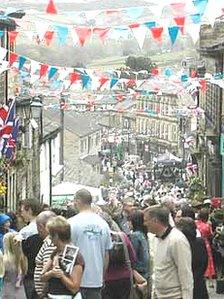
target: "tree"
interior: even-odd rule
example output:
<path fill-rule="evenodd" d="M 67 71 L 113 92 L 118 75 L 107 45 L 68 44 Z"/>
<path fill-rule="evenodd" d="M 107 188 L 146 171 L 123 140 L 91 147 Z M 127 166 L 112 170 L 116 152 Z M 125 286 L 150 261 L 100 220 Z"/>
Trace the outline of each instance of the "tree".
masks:
<path fill-rule="evenodd" d="M 194 203 L 203 203 L 203 201 L 205 194 L 205 189 L 203 185 L 203 183 L 200 177 L 196 176 L 191 176 L 189 182 L 189 191 L 188 196 L 191 201 L 192 205 Z"/>
<path fill-rule="evenodd" d="M 149 57 L 139 56 L 128 56 L 125 62 L 126 66 L 130 68 L 131 70 L 136 71 L 146 70 L 150 73 L 153 67 L 154 69 L 155 65 L 151 60 Z"/>

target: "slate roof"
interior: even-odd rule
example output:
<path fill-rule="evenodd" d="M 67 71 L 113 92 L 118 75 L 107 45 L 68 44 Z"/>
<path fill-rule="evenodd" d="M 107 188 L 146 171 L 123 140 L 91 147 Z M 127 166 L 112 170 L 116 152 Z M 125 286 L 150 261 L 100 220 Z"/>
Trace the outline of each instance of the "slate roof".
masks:
<path fill-rule="evenodd" d="M 101 162 L 101 160 L 98 155 L 89 155 L 85 157 L 82 159 L 82 160 L 87 163 L 91 165 L 93 165 L 100 164 Z"/>
<path fill-rule="evenodd" d="M 51 122 L 46 119 L 44 120 L 43 129 L 43 141 L 44 141 L 52 137 L 54 137 L 59 133 L 61 128 L 60 128 L 59 124 Z"/>
<path fill-rule="evenodd" d="M 101 127 L 98 122 L 100 121 L 100 115 L 98 114 L 91 114 L 88 112 L 79 113 L 75 111 L 65 111 L 64 114 L 64 124 L 65 130 L 67 130 L 79 136 L 79 137 L 83 137 L 91 134 L 92 133 L 96 132 L 101 130 Z M 55 109 L 49 109 L 44 111 L 44 118 L 47 118 L 48 120 L 56 122 L 58 124 L 60 124 L 60 111 Z"/>

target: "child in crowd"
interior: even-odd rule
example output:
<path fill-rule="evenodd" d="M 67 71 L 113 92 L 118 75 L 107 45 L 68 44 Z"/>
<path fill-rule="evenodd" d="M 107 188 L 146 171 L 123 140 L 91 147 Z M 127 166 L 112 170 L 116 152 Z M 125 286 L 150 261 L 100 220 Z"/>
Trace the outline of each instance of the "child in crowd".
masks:
<path fill-rule="evenodd" d="M 27 271 L 27 260 L 22 251 L 21 244 L 15 243 L 14 239 L 17 234 L 16 232 L 10 232 L 5 234 L 3 241 L 3 247 L 4 251 L 3 260 L 3 265 L 5 269 L 5 272 L 2 292 L 1 294 L 1 298 L 8 299 L 24 299 L 26 298 L 23 285 L 23 278 Z"/>

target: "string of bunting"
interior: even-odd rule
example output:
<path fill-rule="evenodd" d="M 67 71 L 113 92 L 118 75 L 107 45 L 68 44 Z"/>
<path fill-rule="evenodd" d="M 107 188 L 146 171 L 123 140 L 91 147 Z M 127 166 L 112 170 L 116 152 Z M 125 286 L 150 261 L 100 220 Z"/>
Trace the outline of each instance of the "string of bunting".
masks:
<path fill-rule="evenodd" d="M 131 33 L 136 39 L 141 50 L 143 48 L 144 42 L 147 32 L 149 32 L 152 39 L 158 42 L 161 42 L 167 33 L 173 46 L 180 32 L 184 34 L 186 29 L 191 36 L 194 42 L 196 42 L 199 35 L 200 25 L 203 20 L 202 18 L 206 9 L 209 0 L 193 0 L 192 5 L 194 9 L 193 13 L 187 14 L 185 11 L 185 3 L 171 3 L 170 7 L 172 10 L 171 20 L 168 27 L 166 20 L 164 25 L 162 25 L 162 20 L 152 20 L 145 22 L 132 23 L 119 26 L 74 26 L 56 23 L 52 21 L 47 21 L 43 19 L 40 21 L 34 21 L 31 27 L 31 22 L 21 20 L 17 22 L 22 30 L 30 39 L 34 40 L 39 44 L 44 43 L 49 47 L 55 38 L 60 46 L 67 44 L 69 38 L 72 38 L 74 45 L 79 45 L 83 46 L 90 40 L 92 36 L 96 36 L 104 43 L 107 38 L 117 38 L 127 36 Z M 18 36 L 18 32 L 11 32 L 9 37 L 11 42 L 15 41 L 16 37 Z M 121 9 L 115 9 L 106 11 L 106 15 L 120 11 Z M 134 12 L 138 12 L 139 8 L 134 7 L 122 9 L 125 11 L 129 9 Z M 53 1 L 49 4 L 52 8 Z M 90 11 L 91 13 L 95 11 Z"/>
<path fill-rule="evenodd" d="M 124 84 L 128 87 L 137 88 L 144 82 L 152 82 L 151 89 L 158 92 L 161 90 L 160 85 L 161 78 L 169 83 L 173 89 L 172 83 L 176 86 L 180 85 L 179 92 L 182 92 L 183 86 L 191 82 L 197 83 L 196 86 L 204 91 L 207 89 L 207 81 L 215 80 L 216 82 L 223 81 L 224 75 L 223 73 L 219 73 L 212 75 L 208 78 L 199 79 L 197 72 L 193 70 L 190 75 L 186 73 L 181 73 L 177 75 L 174 74 L 171 68 L 166 68 L 165 70 L 161 70 L 157 67 L 152 69 L 148 79 L 137 80 L 133 79 L 127 79 L 121 78 L 121 71 L 116 70 L 116 77 L 114 73 L 105 73 L 95 70 L 79 68 L 75 69 L 71 67 L 61 67 L 53 66 L 39 62 L 13 52 L 8 53 L 7 49 L 0 47 L 0 63 L 1 61 L 0 74 L 10 68 L 13 76 L 20 75 L 23 80 L 25 80 L 32 85 L 36 82 L 47 82 L 54 86 L 55 89 L 59 89 L 63 87 L 65 90 L 70 88 L 76 84 L 78 89 L 90 89 L 94 90 L 107 89 L 113 89 L 120 83 Z M 4 60 L 8 56 L 8 61 Z"/>

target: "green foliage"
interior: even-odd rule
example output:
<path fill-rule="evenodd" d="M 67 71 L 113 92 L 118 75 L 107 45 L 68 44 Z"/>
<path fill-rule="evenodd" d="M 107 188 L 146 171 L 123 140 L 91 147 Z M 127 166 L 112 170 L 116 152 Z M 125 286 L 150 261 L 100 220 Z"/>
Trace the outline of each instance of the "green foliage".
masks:
<path fill-rule="evenodd" d="M 203 199 L 205 195 L 205 189 L 203 185 L 203 183 L 200 177 L 196 176 L 192 176 L 190 179 L 189 184 L 189 192 L 188 196 L 190 199 L 192 203 L 203 203 Z"/>
<path fill-rule="evenodd" d="M 155 66 L 155 65 L 151 60 L 149 57 L 139 56 L 128 56 L 125 62 L 126 66 L 130 68 L 131 70 L 135 71 L 148 70 L 146 71 L 151 72 L 152 68 L 156 67 Z"/>

